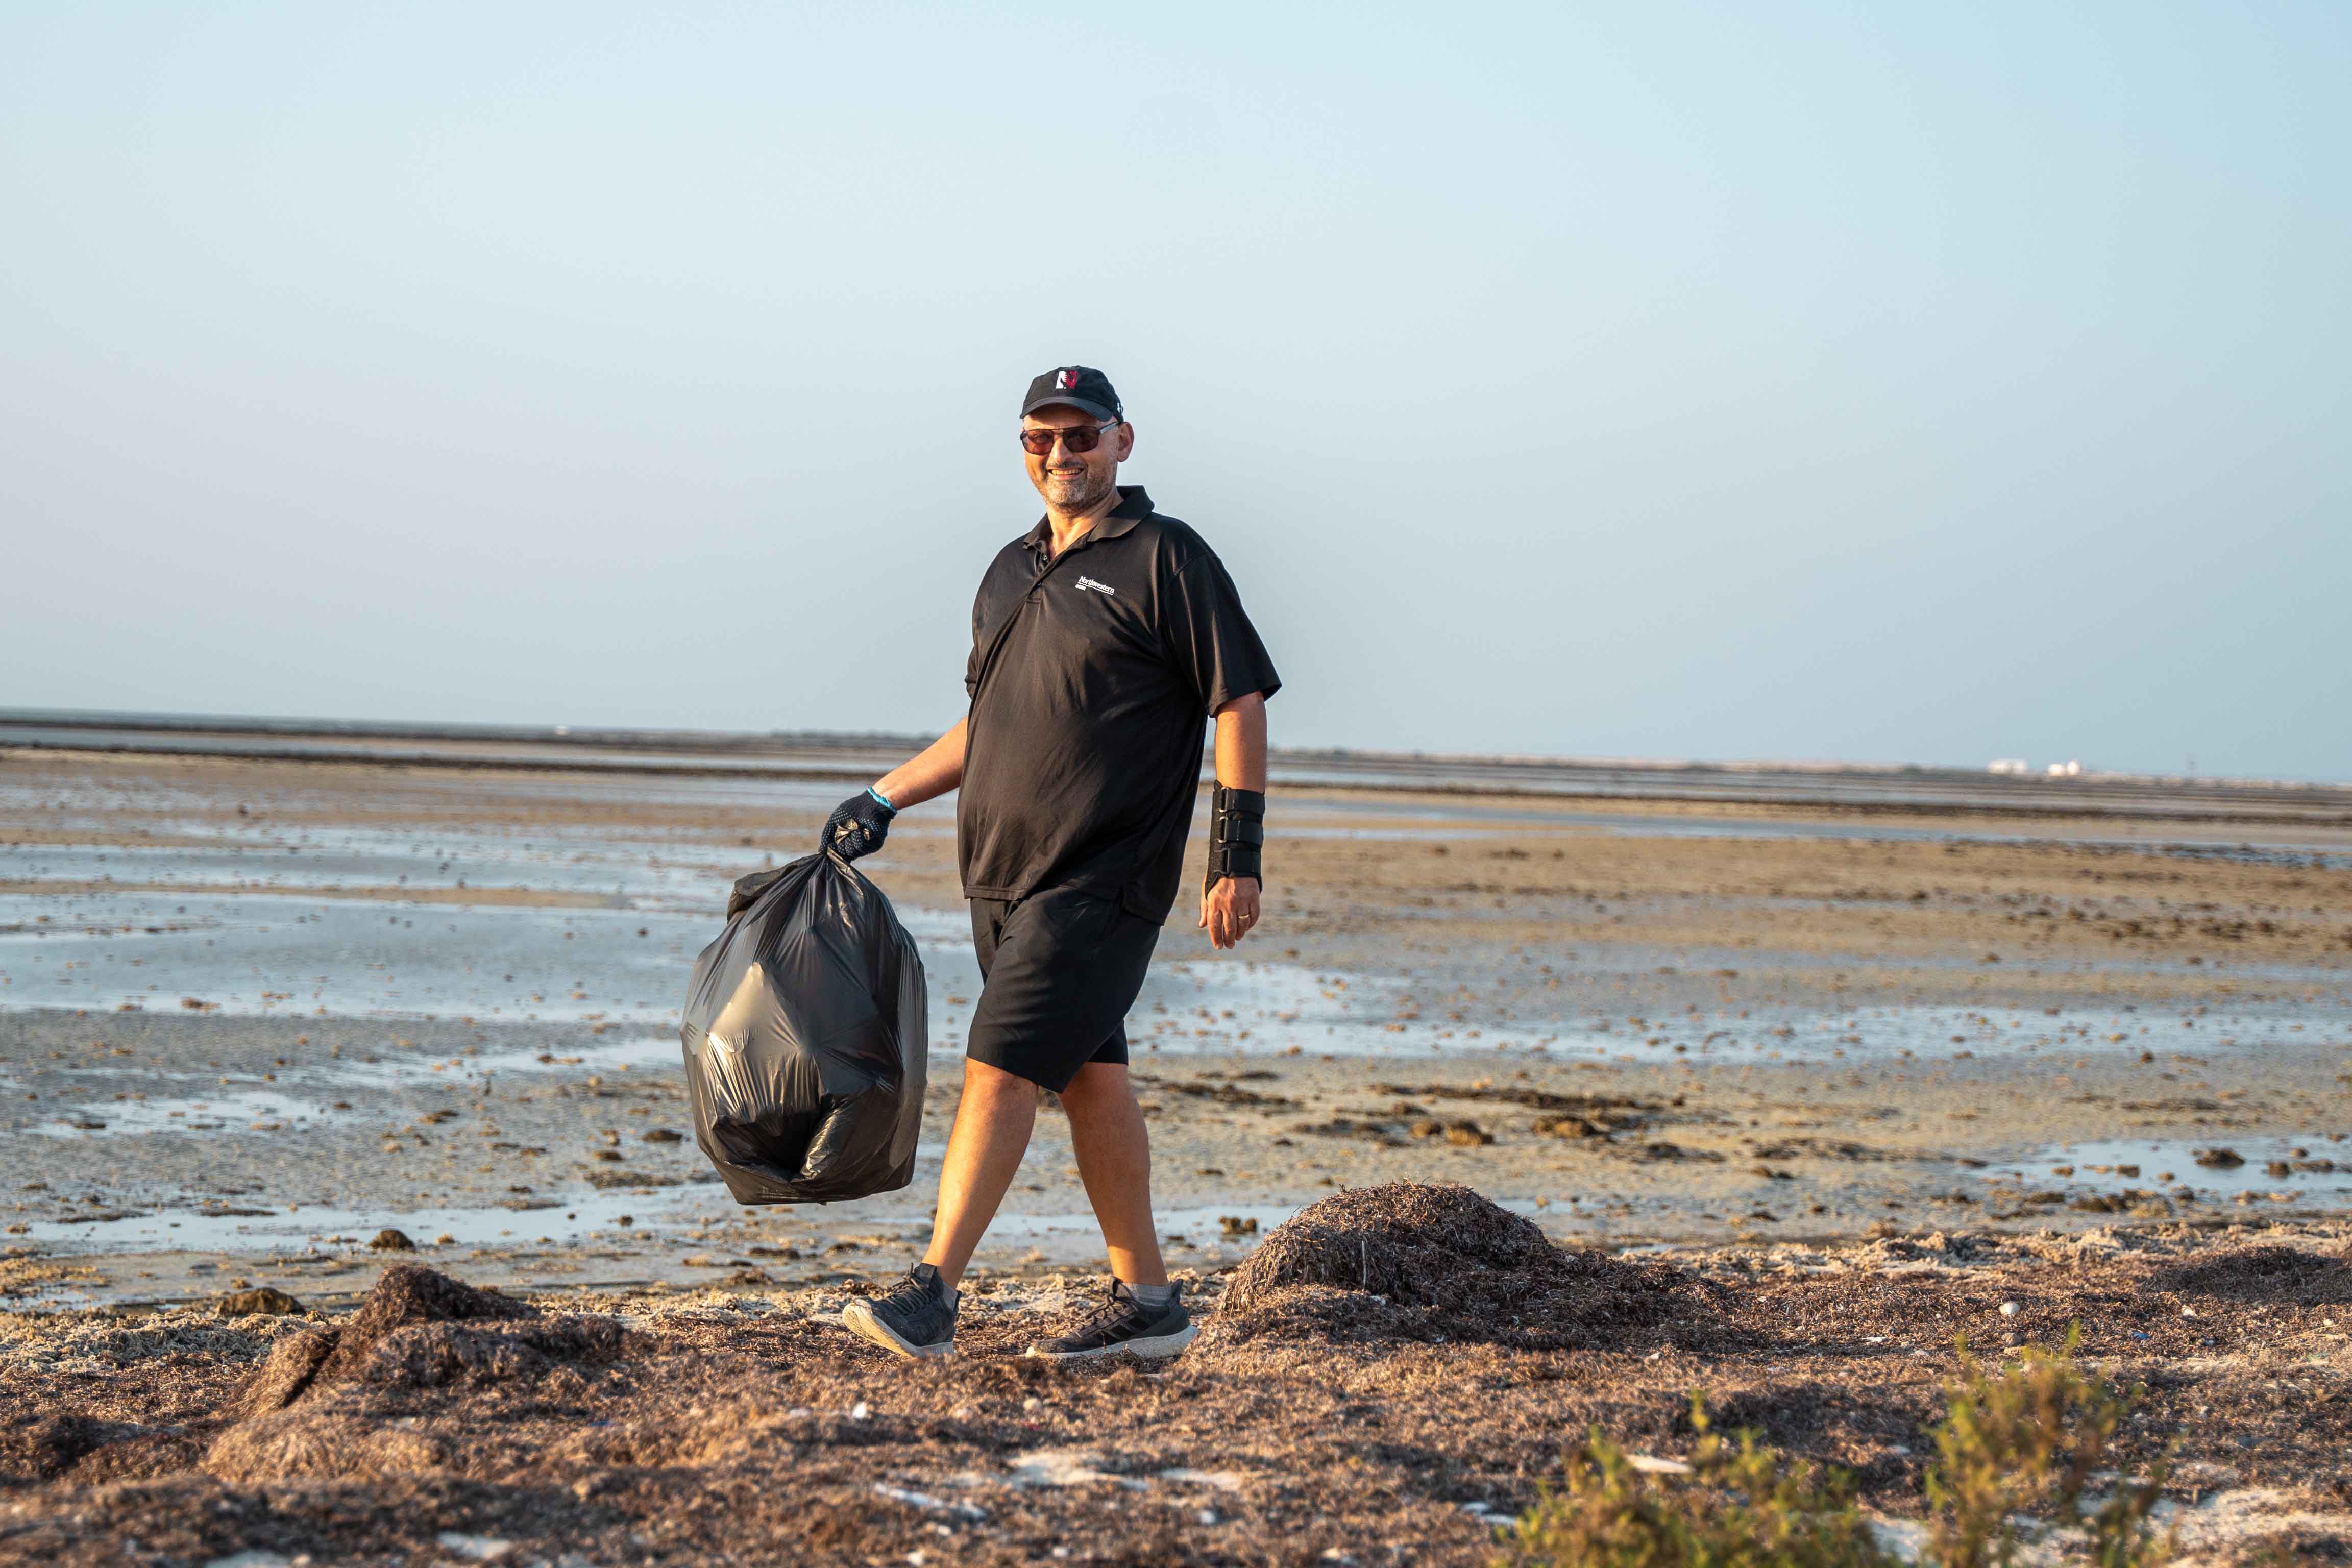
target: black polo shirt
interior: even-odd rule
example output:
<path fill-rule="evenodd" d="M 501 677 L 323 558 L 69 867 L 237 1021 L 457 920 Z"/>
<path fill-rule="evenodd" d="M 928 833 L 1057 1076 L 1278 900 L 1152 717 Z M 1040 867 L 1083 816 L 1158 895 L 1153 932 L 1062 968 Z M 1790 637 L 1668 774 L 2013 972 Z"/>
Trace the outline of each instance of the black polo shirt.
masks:
<path fill-rule="evenodd" d="M 1133 914 L 1164 922 L 1177 893 L 1210 712 L 1253 691 L 1271 697 L 1281 683 L 1221 561 L 1185 522 L 1157 513 L 1141 487 L 1121 487 L 1121 503 L 1057 558 L 1046 520 L 1002 549 L 985 574 L 975 601 L 967 686 L 971 700 L 958 813 L 960 866 L 966 897 L 1013 901 L 1046 886 L 1067 886 L 1118 900 Z"/>

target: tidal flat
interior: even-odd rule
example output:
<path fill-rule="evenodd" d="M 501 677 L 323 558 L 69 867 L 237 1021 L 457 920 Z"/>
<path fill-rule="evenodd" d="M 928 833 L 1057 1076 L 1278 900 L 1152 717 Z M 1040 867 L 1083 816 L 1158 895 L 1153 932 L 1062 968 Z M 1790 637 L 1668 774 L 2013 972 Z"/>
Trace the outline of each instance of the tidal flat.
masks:
<path fill-rule="evenodd" d="M 1331 1194 L 1399 1183 L 1465 1184 L 1577 1253 L 1864 1296 L 1958 1290 L 1892 1336 L 1939 1366 L 1954 1332 L 2014 1334 L 1976 1296 L 2038 1280 L 2037 1333 L 2139 1303 L 2208 1310 L 2133 1281 L 2149 1267 L 2234 1268 L 2231 1334 L 2154 1335 L 2172 1375 L 2244 1399 L 2291 1374 L 2303 1431 L 2352 1399 L 2340 1275 L 2352 1182 L 2352 821 L 2233 822 L 2202 815 L 1937 812 L 1725 801 L 1580 801 L 1316 787 L 1275 792 L 1266 924 L 1238 952 L 1216 954 L 1180 908 L 1129 1026 L 1169 1254 L 1205 1307 L 1276 1226 Z M 1037 1378 L 1007 1332 L 977 1337 L 958 1373 L 912 1382 L 827 1324 L 827 1306 L 902 1270 L 920 1249 L 977 976 L 954 879 L 951 806 L 909 811 L 868 869 L 921 942 L 931 982 L 932 1083 L 921 1163 L 908 1189 L 823 1209 L 739 1209 L 708 1176 L 679 1084 L 675 1008 L 734 875 L 802 853 L 843 786 L 830 783 L 19 750 L 0 752 L 0 1300 L 10 1315 L 0 1372 L 46 1420 L 98 1424 L 27 1447 L 0 1536 L 63 1560 L 103 1560 L 137 1526 L 87 1508 L 94 1487 L 197 1488 L 223 1506 L 317 1474 L 197 1465 L 235 1419 L 232 1393 L 295 1324 L 331 1322 L 400 1264 L 630 1324 L 645 1354 L 746 1358 L 775 1384 L 755 1397 L 822 1426 L 856 1403 L 905 1415 L 908 1444 L 984 1405 L 995 1468 L 1076 1443 L 1022 1402 L 1167 1400 L 1173 1384 L 1087 1376 L 995 1405 Z M 1859 1318 L 1789 1346 L 1675 1350 L 1673 1334 L 1528 1351 L 1371 1336 L 1346 1352 L 1347 1379 L 1413 1383 L 1416 1462 L 1364 1423 L 1353 1452 L 1388 1499 L 1375 1521 L 1314 1491 L 1289 1413 L 1314 1336 L 1166 1375 L 1216 1383 L 1252 1464 L 1231 1489 L 1155 1478 L 1222 1469 L 1197 1453 L 1094 1458 L 1076 1469 L 1167 1491 L 1204 1560 L 1291 1562 L 1314 1517 L 1359 1561 L 1479 1562 L 1486 1509 L 1516 1509 L 1587 1417 L 1639 1436 L 1700 1373 L 1839 1463 L 1893 1463 L 1920 1435 L 1853 1436 L 1875 1378 L 1833 1348 L 1871 1340 Z M 314 1521 L 319 1552 L 373 1562 L 455 1533 L 549 1562 L 712 1559 L 766 1535 L 602 1553 L 581 1521 L 677 1507 L 645 1447 L 528 1481 L 572 1489 L 540 1536 L 497 1511 L 523 1459 L 422 1458 L 370 1471 L 380 1538 Z M 974 1456 L 878 1455 L 872 1478 L 817 1463 L 856 1434 L 783 1432 L 841 1542 L 837 1555 L 1022 1561 L 1047 1537 L 1099 1554 L 1116 1542 L 1052 1524 L 1068 1487 L 1014 1487 L 1034 1541 L 873 1490 L 942 1498 Z M 1089 1290 L 1097 1240 L 1052 1110 L 973 1277 L 982 1298 L 1043 1321 Z M 2341 1459 L 2311 1457 L 2281 1510 L 2318 1519 L 2344 1507 Z M 193 1560 L 302 1542 L 205 1525 L 164 1555 Z M 294 1317 L 215 1319 L 218 1300 L 268 1289 L 296 1302 Z M 2219 1450 L 2207 1493 L 2271 1485 Z M 753 1461 L 738 1436 L 693 1487 Z M 583 1394 L 572 1447 L 611 1420 Z M 1498 1411 L 1541 1439 L 1495 1447 Z M 130 1386 L 167 1364 L 175 1403 Z"/>

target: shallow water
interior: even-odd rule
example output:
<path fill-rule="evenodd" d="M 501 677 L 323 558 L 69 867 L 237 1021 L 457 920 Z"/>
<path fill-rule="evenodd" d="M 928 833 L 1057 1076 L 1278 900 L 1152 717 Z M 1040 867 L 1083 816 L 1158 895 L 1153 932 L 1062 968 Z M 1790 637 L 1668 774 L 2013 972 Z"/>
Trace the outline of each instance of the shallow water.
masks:
<path fill-rule="evenodd" d="M 0 895 L 0 1010 L 29 1006 L 215 1013 L 236 1016 L 455 1019 L 477 1025 L 558 1022 L 642 1032 L 674 1026 L 692 958 L 720 926 L 713 911 L 654 908 L 573 909 L 321 898 L 292 889 L 206 894 L 106 890 Z M 1433 983 L 1242 958 L 1163 958 L 1155 963 L 1129 1025 L 1135 1056 L 1243 1055 L 1428 1056 L 1471 1048 L 1643 1058 L 1681 1054 L 1703 1059 L 1811 1060 L 1895 1055 L 1979 1056 L 2050 1050 L 2236 1050 L 2306 1041 L 2309 1014 L 2253 1008 L 2207 1017 L 2083 1006 L 2054 1016 L 2037 1009 L 1923 1006 L 1832 1012 L 1798 1005 L 1638 1018 L 1601 1016 L 1575 987 L 1507 1018 L 1481 1001 L 1458 1006 Z M 908 907 L 898 912 L 921 948 L 929 980 L 933 1047 L 960 1051 L 980 983 L 964 912 Z M 1561 977 L 1605 979 L 1613 972 L 1559 955 Z"/>
<path fill-rule="evenodd" d="M 0 1008 L 176 1009 L 236 1016 L 419 1018 L 664 1028 L 675 1025 L 692 958 L 718 931 L 727 883 L 758 851 L 677 832 L 625 837 L 552 826 L 312 828 L 260 815 L 225 820 L 220 798 L 0 779 L 0 803 L 38 806 L 55 826 L 118 830 L 127 804 L 165 845 L 14 846 L 0 855 L 0 877 L 59 890 L 0 893 Z M 1433 987 L 1409 978 L 1327 972 L 1239 958 L 1196 959 L 1197 937 L 1177 921 L 1129 1024 L 1137 1054 L 1428 1056 L 1467 1047 L 1641 1057 L 1660 1053 L 1780 1060 L 2198 1044 L 2229 1050 L 2290 1041 L 2296 1016 L 2250 1012 L 2168 1036 L 2176 1024 L 2079 1009 L 2058 1020 L 2001 1009 L 1892 1008 L 1852 1017 L 1796 1007 L 1643 1021 L 1596 1017 L 1574 989 L 1515 1011 L 1426 1000 Z M 1424 819 L 1433 837 L 1451 837 L 1471 822 L 1594 826 L 1612 833 L 1937 837 L 1931 829 L 1684 816 L 1639 817 L 1519 802 L 1419 803 L 1343 797 L 1300 804 L 1303 831 L 1387 833 Z M 963 910 L 899 910 L 922 947 L 930 979 L 933 1045 L 960 1049 L 979 982 Z M 636 798 L 830 799 L 835 784 L 608 776 L 566 781 L 565 794 Z M 545 779 L 465 778 L 469 795 L 509 788 L 544 795 Z M 1563 979 L 1614 979 L 1601 963 L 1554 955 Z M 906 832 L 950 832 L 947 808 L 932 805 L 908 820 Z M 1738 963 L 1738 954 L 1679 953 L 1682 964 Z M 525 889 L 590 908 L 509 901 Z M 2273 855 L 2280 849 L 2204 846 L 2189 852 Z"/>
<path fill-rule="evenodd" d="M 36 1136 L 73 1139 L 114 1138 L 198 1131 L 234 1136 L 383 1121 L 382 1102 L 338 1108 L 337 1094 L 402 1089 L 436 1079 L 444 1085 L 468 1084 L 507 1075 L 573 1076 L 679 1066 L 681 1047 L 672 1035 L 583 1042 L 560 1053 L 532 1049 L 474 1050 L 443 1058 L 413 1055 L 320 1058 L 277 1068 L 278 1090 L 225 1086 L 215 1073 L 153 1063 L 133 1068 L 89 1067 L 60 1068 L 60 1076 L 89 1083 L 89 1098 L 61 1105 L 52 1093 L 47 1121 L 36 1121 L 21 1130 Z M 16 1080 L 0 1070 L 0 1091 Z M 125 1082 L 140 1086 L 123 1099 Z M 176 1087 L 179 1095 L 157 1093 Z"/>
<path fill-rule="evenodd" d="M 605 897 L 622 907 L 709 907 L 715 894 L 723 903 L 723 883 L 704 855 L 684 862 L 671 847 L 539 828 L 528 832 L 400 833 L 320 829 L 282 837 L 228 832 L 210 822 L 166 822 L 156 826 L 159 836 L 193 842 L 96 846 L 20 846 L 10 849 L 6 863 L 11 879 L 80 882 L 103 880 L 209 888 L 231 885 L 242 891 L 341 889 L 530 889 Z"/>
<path fill-rule="evenodd" d="M 717 923 L 706 917 L 618 910 L 463 906 L 306 897 L 293 891 L 223 895 L 128 892 L 53 896 L 0 895 L 0 1007 L 173 1008 L 256 1016 L 326 1016 L 646 1023 L 674 1019 L 686 966 Z"/>
<path fill-rule="evenodd" d="M 29 1226 L 32 1238 L 77 1252 L 209 1251 L 282 1251 L 307 1247 L 360 1249 L 383 1228 L 397 1228 L 423 1246 L 446 1234 L 455 1245 L 480 1246 L 577 1242 L 601 1233 L 693 1226 L 740 1216 L 740 1211 L 714 1176 L 682 1186 L 581 1191 L 516 1197 L 505 1205 L 352 1208 L 314 1204 L 259 1214 L 233 1205 L 174 1208 L 78 1224 L 47 1220 Z"/>
<path fill-rule="evenodd" d="M 2223 1132 L 2199 1139 L 2103 1139 L 2045 1147 L 2024 1158 L 1987 1166 L 1974 1173 L 1987 1180 L 2111 1194 L 2135 1189 L 2165 1190 L 2186 1185 L 2207 1196 L 2284 1193 L 2299 1199 L 2336 1202 L 2352 1193 L 2352 1143 L 2340 1132 L 2290 1137 L 2241 1137 Z M 2242 1163 L 2201 1163 L 2199 1155 L 2226 1150 Z"/>
<path fill-rule="evenodd" d="M 536 1194 L 502 1205 L 352 1208 L 319 1204 L 264 1212 L 226 1205 L 167 1209 L 83 1223 L 43 1222 L 30 1227 L 37 1240 L 74 1253 L 361 1251 L 382 1228 L 397 1228 L 418 1244 L 475 1247 L 573 1244 L 590 1239 L 677 1240 L 674 1232 L 746 1219 L 715 1176 L 672 1187 Z M 1206 1250 L 1225 1247 L 1248 1248 L 1307 1204 L 1236 1204 L 1159 1209 L 1154 1224 L 1163 1237 Z M 1076 1243 L 1088 1251 L 1100 1247 L 1099 1223 L 1091 1213 L 1000 1214 L 989 1228 L 991 1242 Z M 918 1243 L 929 1235 L 929 1221 L 865 1217 L 845 1211 L 778 1208 L 756 1211 L 757 1215 L 791 1224 L 898 1234 Z M 1534 1216 L 1542 1206 L 1533 1200 L 1509 1200 L 1503 1207 Z"/>
<path fill-rule="evenodd" d="M 1689 812 L 1633 814 L 1552 808 L 1468 799 L 1435 806 L 1370 796 L 1331 796 L 1294 804 L 1289 813 L 1316 820 L 1278 822 L 1282 836 L 1406 841 L 1499 838 L 1527 828 L 1581 828 L 1621 837 L 1945 843 L 1969 845 L 2060 845 L 2134 849 L 2253 863 L 2352 867 L 2352 855 L 2335 843 L 2306 842 L 2269 830 L 2259 843 L 2249 842 L 2231 825 L 2065 822 L 2063 832 L 1907 826 L 1883 820 L 1810 820 L 1759 816 L 1713 816 Z M 1426 822 L 1426 826 L 1353 827 L 1345 823 L 1350 816 L 1375 816 L 1389 824 Z M 1267 805 L 1270 824 L 1284 815 L 1278 792 Z"/>
<path fill-rule="evenodd" d="M 175 1208 L 79 1224 L 52 1221 L 34 1225 L 30 1233 L 47 1245 L 96 1253 L 171 1250 L 243 1252 L 314 1248 L 362 1250 L 381 1228 L 397 1228 L 422 1245 L 446 1236 L 458 1246 L 562 1244 L 626 1232 L 635 1239 L 746 1217 L 713 1176 L 681 1186 L 583 1191 L 515 1198 L 509 1205 L 352 1208 L 314 1204 L 261 1214 L 226 1206 Z M 1161 1210 L 1154 1217 L 1162 1235 L 1205 1246 L 1226 1242 L 1250 1246 L 1303 1205 L 1226 1205 Z M 1038 1242 L 1070 1238 L 1098 1246 L 1100 1230 L 1093 1214 L 1030 1215 L 1007 1212 L 992 1224 L 991 1239 Z M 928 1234 L 928 1222 L 777 1209 L 759 1212 L 796 1224 L 840 1224 L 868 1231 L 899 1231 L 915 1240 Z M 1227 1229 L 1228 1219 L 1256 1228 Z"/>

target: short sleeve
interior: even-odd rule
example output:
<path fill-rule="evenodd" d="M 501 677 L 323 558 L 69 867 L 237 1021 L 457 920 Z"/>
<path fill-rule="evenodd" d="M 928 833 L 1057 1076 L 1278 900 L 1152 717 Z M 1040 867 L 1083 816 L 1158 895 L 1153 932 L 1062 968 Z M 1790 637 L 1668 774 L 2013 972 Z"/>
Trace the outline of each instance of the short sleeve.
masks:
<path fill-rule="evenodd" d="M 985 585 L 984 582 L 982 593 L 976 595 L 972 613 L 972 629 L 973 646 L 968 657 L 965 682 L 968 699 L 976 698 L 982 658 L 982 648 L 980 640 Z"/>
<path fill-rule="evenodd" d="M 1270 699 L 1280 687 L 1280 679 L 1226 570 L 1213 554 L 1205 551 L 1174 574 L 1165 598 L 1164 637 L 1171 660 L 1194 687 L 1204 711 L 1213 711 L 1233 700 L 1257 692 Z"/>

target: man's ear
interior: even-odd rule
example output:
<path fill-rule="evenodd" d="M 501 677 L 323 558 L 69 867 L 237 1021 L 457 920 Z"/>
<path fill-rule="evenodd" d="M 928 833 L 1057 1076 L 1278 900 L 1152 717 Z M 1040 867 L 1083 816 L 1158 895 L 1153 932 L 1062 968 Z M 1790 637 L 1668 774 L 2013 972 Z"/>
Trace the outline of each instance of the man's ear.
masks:
<path fill-rule="evenodd" d="M 1115 450 L 1117 460 L 1124 462 L 1131 453 L 1134 446 L 1134 426 L 1129 423 L 1122 422 L 1117 432 Z"/>

